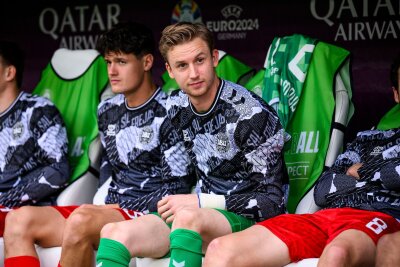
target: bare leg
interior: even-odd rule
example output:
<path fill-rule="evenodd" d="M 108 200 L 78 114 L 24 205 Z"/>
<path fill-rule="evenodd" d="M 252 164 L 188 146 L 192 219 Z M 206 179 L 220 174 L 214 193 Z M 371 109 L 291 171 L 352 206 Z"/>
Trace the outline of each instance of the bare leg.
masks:
<path fill-rule="evenodd" d="M 6 218 L 6 225 L 4 234 L 5 250 L 5 256 L 6 258 L 18 256 L 31 256 L 38 257 L 34 245 L 36 243 L 43 247 L 61 246 L 64 225 L 66 220 L 58 211 L 51 207 L 39 207 L 27 206 L 14 210 L 10 211 Z"/>
<path fill-rule="evenodd" d="M 220 267 L 252 267 L 283 266 L 290 263 L 289 251 L 285 243 L 282 241 L 266 228 L 259 225 L 255 225 L 245 230 L 214 239 L 208 246 L 203 264 L 203 267 L 219 266 Z"/>
<path fill-rule="evenodd" d="M 182 228 L 194 231 L 200 234 L 202 238 L 203 242 L 203 250 L 205 251 L 208 245 L 214 238 L 229 234 L 232 232 L 231 227 L 227 219 L 219 212 L 217 210 L 204 208 L 187 208 L 180 210 L 176 213 L 172 228 L 172 231 L 178 228 Z"/>
<path fill-rule="evenodd" d="M 111 222 L 117 222 L 125 220 L 121 213 L 117 210 L 106 206 L 82 205 L 71 214 L 66 223 L 62 243 L 62 250 L 60 263 L 63 267 L 74 266 L 93 266 L 93 250 L 98 248 L 100 233 L 103 226 Z"/>
<path fill-rule="evenodd" d="M 380 239 L 377 246 L 377 255 L 376 262 L 375 266 L 379 267 L 386 266 L 400 266 L 400 253 L 398 253 L 398 252 L 400 245 L 400 231 L 394 233 L 385 235 L 382 237 Z"/>
<path fill-rule="evenodd" d="M 318 266 L 325 266 L 323 267 L 332 266 L 374 266 L 375 261 L 375 257 L 376 247 L 372 239 L 368 235 L 361 231 L 355 230 L 346 230 L 340 234 L 331 242 L 326 246 L 322 254 L 318 263 Z"/>
<path fill-rule="evenodd" d="M 104 238 L 112 239 L 121 243 L 128 249 L 132 257 L 136 256 L 143 257 L 159 258 L 167 254 L 169 250 L 169 237 L 170 229 L 162 219 L 155 215 L 151 214 L 142 216 L 134 220 L 108 224 L 101 230 L 101 237 Z"/>

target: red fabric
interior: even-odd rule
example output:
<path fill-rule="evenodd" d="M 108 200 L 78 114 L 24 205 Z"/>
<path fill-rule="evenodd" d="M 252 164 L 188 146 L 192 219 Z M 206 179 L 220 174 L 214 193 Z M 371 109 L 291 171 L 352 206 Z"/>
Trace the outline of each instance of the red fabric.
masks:
<path fill-rule="evenodd" d="M 367 211 L 349 208 L 337 208 L 333 209 L 328 209 L 319 211 L 313 214 L 285 214 L 258 223 L 265 227 L 284 242 L 288 247 L 291 260 L 294 262 L 307 258 L 319 258 L 325 246 L 341 233 L 346 230 L 352 229 L 361 231 L 367 234 L 376 244 L 383 235 L 400 230 L 400 223 L 392 217 L 384 213 L 378 212 Z"/>
<path fill-rule="evenodd" d="M 38 258 L 31 256 L 18 256 L 16 257 L 6 258 L 4 261 L 4 267 L 23 267 L 21 266 L 28 267 L 40 267 L 40 263 Z"/>
<path fill-rule="evenodd" d="M 5 206 L 0 206 L 0 237 L 3 237 L 5 224 L 5 220 L 6 216 L 8 213 L 8 212 L 12 210 L 12 209 L 4 207 Z"/>
<path fill-rule="evenodd" d="M 60 263 L 60 261 L 57 266 L 58 267 L 62 267 Z"/>
<path fill-rule="evenodd" d="M 73 211 L 79 207 L 80 206 L 51 206 L 55 209 L 66 219 L 68 218 Z"/>
<path fill-rule="evenodd" d="M 114 208 L 119 211 L 125 219 L 126 220 L 130 220 L 141 216 L 143 215 L 145 215 L 141 212 L 130 210 L 118 208 Z"/>

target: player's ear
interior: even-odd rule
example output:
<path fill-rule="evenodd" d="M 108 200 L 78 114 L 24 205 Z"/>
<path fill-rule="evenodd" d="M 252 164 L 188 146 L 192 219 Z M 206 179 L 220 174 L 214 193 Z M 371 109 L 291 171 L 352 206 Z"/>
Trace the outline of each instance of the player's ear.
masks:
<path fill-rule="evenodd" d="M 165 64 L 166 70 L 167 70 L 170 77 L 170 78 L 174 79 L 174 77 L 171 67 L 167 61 Z"/>
<path fill-rule="evenodd" d="M 400 103 L 400 101 L 399 90 L 397 88 L 393 87 L 392 87 L 394 98 L 394 99 L 396 103 Z"/>
<path fill-rule="evenodd" d="M 216 67 L 218 65 L 219 61 L 219 51 L 216 49 L 215 48 L 212 52 L 212 54 L 213 66 Z"/>
<path fill-rule="evenodd" d="M 154 60 L 154 56 L 151 54 L 147 54 L 143 56 L 143 58 L 144 70 L 147 71 L 151 70 L 151 69 L 153 65 Z"/>

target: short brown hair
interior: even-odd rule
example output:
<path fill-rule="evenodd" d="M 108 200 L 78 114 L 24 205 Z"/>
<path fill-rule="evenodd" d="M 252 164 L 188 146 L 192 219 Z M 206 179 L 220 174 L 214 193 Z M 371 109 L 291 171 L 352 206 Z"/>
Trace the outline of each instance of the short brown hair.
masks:
<path fill-rule="evenodd" d="M 214 39 L 212 34 L 204 24 L 198 23 L 182 22 L 167 26 L 162 32 L 161 38 L 159 44 L 159 49 L 161 54 L 167 63 L 167 54 L 168 50 L 172 47 L 192 40 L 197 37 L 200 38 L 206 42 L 211 52 L 214 50 Z"/>

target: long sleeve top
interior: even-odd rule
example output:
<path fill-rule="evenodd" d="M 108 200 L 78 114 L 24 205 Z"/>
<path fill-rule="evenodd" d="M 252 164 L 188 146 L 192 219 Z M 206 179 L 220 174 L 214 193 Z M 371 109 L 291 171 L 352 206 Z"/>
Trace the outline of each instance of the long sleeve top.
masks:
<path fill-rule="evenodd" d="M 364 131 L 359 133 L 354 141 L 349 144 L 345 152 L 339 156 L 334 164 L 330 169 L 323 173 L 316 185 L 314 196 L 317 205 L 323 208 L 350 207 L 368 210 L 380 211 L 388 214 L 396 218 L 400 218 L 400 129 L 395 129 L 386 131 L 374 130 Z M 356 163 L 362 163 L 362 166 L 358 169 L 359 179 L 346 174 L 348 168 Z"/>

